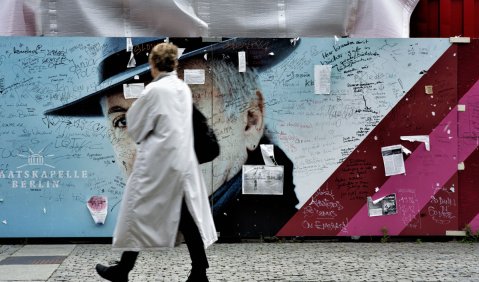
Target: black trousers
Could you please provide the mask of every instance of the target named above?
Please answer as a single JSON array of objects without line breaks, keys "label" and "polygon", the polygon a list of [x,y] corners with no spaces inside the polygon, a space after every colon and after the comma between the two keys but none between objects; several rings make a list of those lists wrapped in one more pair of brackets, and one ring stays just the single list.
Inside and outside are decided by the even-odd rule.
[{"label": "black trousers", "polygon": [[[203,242],[199,231],[197,226],[192,217],[188,209],[184,200],[183,200],[182,204],[180,221],[179,226],[179,230],[183,234],[190,256],[192,263],[192,268],[197,269],[205,269],[209,267],[208,261],[206,255]],[[139,253],[132,251],[126,251],[122,253],[120,264],[127,269],[130,270],[133,268]]]}]

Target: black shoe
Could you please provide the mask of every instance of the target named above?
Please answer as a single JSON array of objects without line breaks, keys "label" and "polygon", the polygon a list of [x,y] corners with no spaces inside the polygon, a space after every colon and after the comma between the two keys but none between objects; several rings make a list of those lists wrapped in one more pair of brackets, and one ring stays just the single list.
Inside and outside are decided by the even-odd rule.
[{"label": "black shoe", "polygon": [[206,269],[199,269],[201,270],[196,269],[192,269],[190,272],[190,273],[186,282],[207,282],[209,281],[206,274]]},{"label": "black shoe", "polygon": [[106,266],[99,264],[96,265],[96,270],[99,275],[103,278],[110,281],[115,282],[127,282],[128,280],[128,275],[129,271],[122,269],[120,265]]}]

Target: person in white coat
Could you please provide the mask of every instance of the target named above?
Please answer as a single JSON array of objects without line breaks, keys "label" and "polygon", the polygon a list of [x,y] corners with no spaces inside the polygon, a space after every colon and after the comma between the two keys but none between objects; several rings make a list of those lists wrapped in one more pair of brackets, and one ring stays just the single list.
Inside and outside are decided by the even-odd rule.
[{"label": "person in white coat", "polygon": [[178,49],[173,43],[160,43],[153,48],[149,56],[149,63],[154,81],[147,85],[140,98],[135,101],[127,112],[128,132],[137,145],[137,151],[132,172],[128,179],[123,197],[113,238],[113,248],[123,252],[120,262],[112,266],[97,265],[96,269],[99,275],[110,281],[128,281],[128,274],[134,266],[139,251],[147,249],[160,249],[166,247],[173,247],[177,244],[178,230],[182,233],[188,248],[192,262],[192,268],[188,281],[208,281],[205,270],[209,267],[205,249],[216,241],[217,237],[206,188],[195,152],[192,122],[192,95],[189,86],[177,77]]}]

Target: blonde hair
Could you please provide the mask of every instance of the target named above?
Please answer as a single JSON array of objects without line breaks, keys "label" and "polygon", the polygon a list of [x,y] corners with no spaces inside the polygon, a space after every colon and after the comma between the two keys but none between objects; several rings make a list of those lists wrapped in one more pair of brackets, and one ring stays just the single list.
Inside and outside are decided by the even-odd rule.
[{"label": "blonde hair", "polygon": [[171,43],[161,43],[154,46],[151,51],[149,55],[149,62],[153,64],[159,71],[163,71],[170,72],[176,70],[178,63],[177,56],[178,58],[178,50],[177,46]]}]

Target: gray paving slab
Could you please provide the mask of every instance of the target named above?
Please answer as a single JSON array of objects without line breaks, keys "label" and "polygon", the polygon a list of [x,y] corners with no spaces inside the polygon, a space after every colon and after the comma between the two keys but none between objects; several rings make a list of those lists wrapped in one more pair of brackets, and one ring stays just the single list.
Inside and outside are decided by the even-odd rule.
[{"label": "gray paving slab", "polygon": [[40,245],[25,245],[11,256],[67,256],[74,250],[75,246],[74,244],[44,244]]},{"label": "gray paving slab", "polygon": [[[210,266],[208,273],[210,281],[386,281],[479,281],[479,244],[451,242],[418,243],[406,242],[373,243],[351,242],[344,243],[332,242],[320,242],[286,243],[259,243],[215,244],[207,250]],[[185,281],[190,269],[189,256],[185,244],[177,248],[159,252],[147,251],[141,253],[134,269],[130,274],[130,281],[135,282],[164,281]],[[103,281],[95,272],[94,267],[96,263],[106,264],[110,261],[117,260],[120,256],[119,252],[112,251],[110,245],[98,244],[80,244],[75,246],[67,258],[45,281]],[[0,245],[0,250],[9,248]]]},{"label": "gray paving slab", "polygon": [[58,267],[58,264],[50,264],[46,265],[0,265],[0,281],[47,281]]},{"label": "gray paving slab", "polygon": [[24,246],[20,245],[0,245],[0,261],[7,257],[11,256],[12,254],[16,252]]}]

